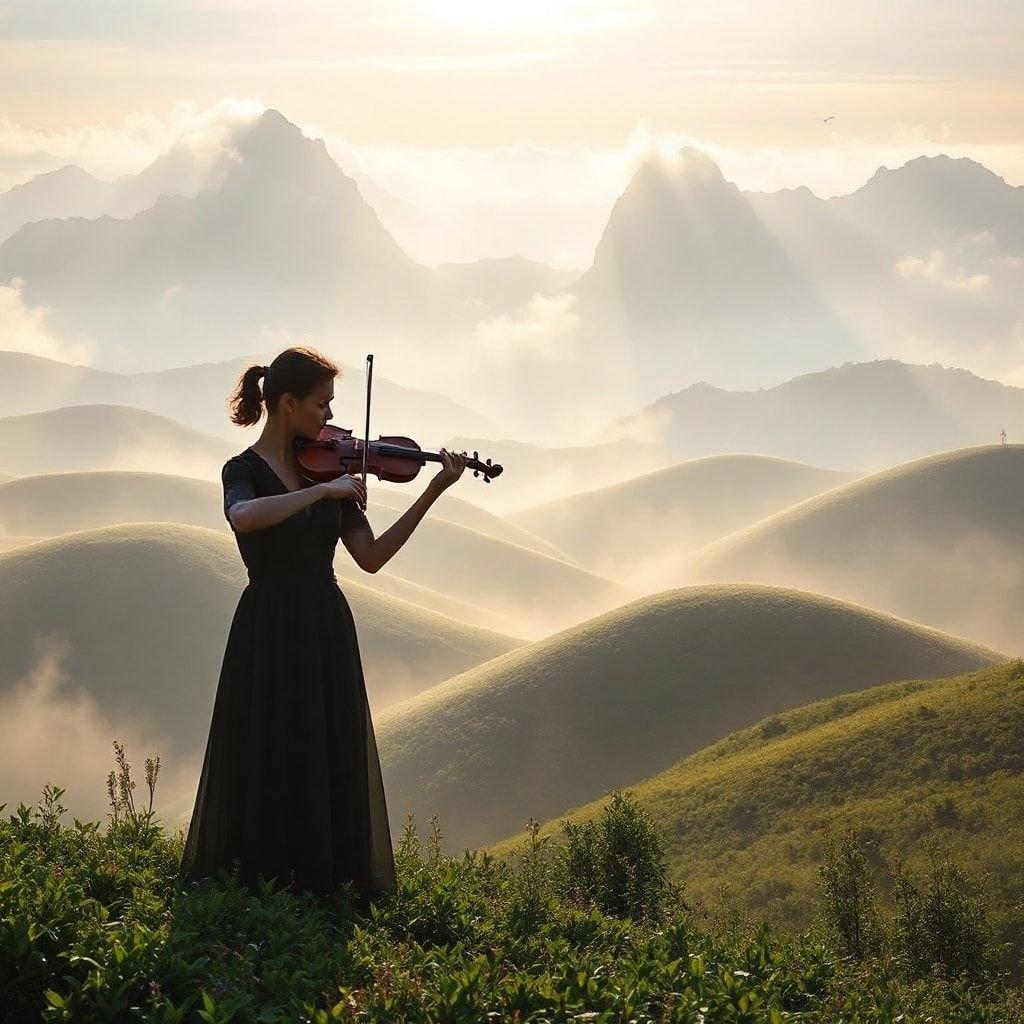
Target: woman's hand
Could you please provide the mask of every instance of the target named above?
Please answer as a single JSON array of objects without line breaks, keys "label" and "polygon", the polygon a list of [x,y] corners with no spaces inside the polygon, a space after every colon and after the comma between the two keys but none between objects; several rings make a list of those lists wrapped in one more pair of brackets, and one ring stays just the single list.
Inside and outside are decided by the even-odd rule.
[{"label": "woman's hand", "polygon": [[365,485],[360,477],[350,474],[343,474],[331,480],[322,482],[323,493],[325,497],[337,500],[354,498],[359,505],[361,509],[365,510],[367,494]]},{"label": "woman's hand", "polygon": [[446,448],[442,447],[439,452],[442,459],[442,467],[432,479],[432,484],[443,491],[460,478],[465,468],[466,456],[448,452]]}]

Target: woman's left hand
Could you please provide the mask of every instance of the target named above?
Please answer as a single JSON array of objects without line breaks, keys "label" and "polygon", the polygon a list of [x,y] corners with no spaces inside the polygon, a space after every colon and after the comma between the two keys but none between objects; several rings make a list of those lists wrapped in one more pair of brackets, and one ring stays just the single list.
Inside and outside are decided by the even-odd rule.
[{"label": "woman's left hand", "polygon": [[434,476],[432,482],[442,490],[446,489],[459,479],[465,468],[466,456],[460,454],[448,452],[446,448],[442,447],[439,452],[442,459],[442,467]]}]

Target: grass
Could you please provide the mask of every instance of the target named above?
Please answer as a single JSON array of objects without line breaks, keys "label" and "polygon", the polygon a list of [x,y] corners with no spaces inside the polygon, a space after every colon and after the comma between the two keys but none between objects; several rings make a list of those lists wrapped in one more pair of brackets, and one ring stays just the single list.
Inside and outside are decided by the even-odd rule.
[{"label": "grass", "polygon": [[[997,900],[1000,932],[1019,947],[1024,934],[1024,661],[1016,660],[997,667],[944,679],[894,683],[821,701],[768,718],[678,762],[675,766],[633,787],[636,800],[667,834],[668,877],[685,883],[694,895],[791,928],[803,928],[815,915],[814,884],[823,856],[825,830],[853,832],[867,843],[877,883],[888,897],[891,871],[901,861],[921,868],[935,848],[959,859],[976,874],[988,879]],[[607,796],[544,824],[539,834],[553,837],[567,822],[578,826],[601,815]],[[484,849],[503,859],[529,841],[525,832]]]},{"label": "grass", "polygon": [[531,815],[546,820],[601,796],[614,786],[634,785],[740,728],[815,700],[901,679],[946,676],[1004,662],[1006,656],[967,641],[866,608],[802,592],[754,585],[731,584],[678,589],[648,596],[484,663],[387,709],[375,719],[376,733],[391,804],[426,821],[435,810],[444,825],[449,854],[499,840],[521,829]]},{"label": "grass", "polygon": [[[165,832],[151,810],[159,762],[146,762],[149,808],[136,808],[128,763],[118,747],[118,766],[107,781],[112,810],[106,822],[62,823],[61,788],[48,785],[37,808],[22,805],[0,825],[0,995],[5,1023],[31,1021],[255,1022],[407,1021],[452,1024],[489,1021],[685,1022],[726,1021],[744,1024],[806,1021],[995,1024],[1024,1020],[1022,994],[994,969],[962,971],[917,963],[907,955],[907,936],[933,931],[957,965],[964,957],[947,937],[982,936],[970,913],[913,917],[915,931],[894,927],[875,953],[852,955],[836,937],[838,891],[849,893],[849,869],[842,860],[823,890],[822,919],[798,933],[737,919],[721,925],[665,875],[665,839],[637,802],[617,791],[595,823],[554,845],[540,836],[534,822],[522,854],[505,862],[475,850],[448,859],[436,817],[424,845],[410,815],[396,848],[397,888],[364,910],[346,886],[323,902],[265,882],[252,891],[230,874],[182,888],[175,883],[182,836]],[[940,905],[976,909],[969,895],[945,887]]]}]

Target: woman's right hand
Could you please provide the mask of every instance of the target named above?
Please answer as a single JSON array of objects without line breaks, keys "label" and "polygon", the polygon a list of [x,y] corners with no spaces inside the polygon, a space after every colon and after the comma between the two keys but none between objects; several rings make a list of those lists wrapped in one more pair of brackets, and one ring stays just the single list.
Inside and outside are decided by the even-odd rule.
[{"label": "woman's right hand", "polygon": [[325,497],[337,500],[346,499],[354,499],[359,504],[360,508],[365,510],[366,500],[366,486],[360,477],[350,474],[343,474],[332,480],[320,482]]}]

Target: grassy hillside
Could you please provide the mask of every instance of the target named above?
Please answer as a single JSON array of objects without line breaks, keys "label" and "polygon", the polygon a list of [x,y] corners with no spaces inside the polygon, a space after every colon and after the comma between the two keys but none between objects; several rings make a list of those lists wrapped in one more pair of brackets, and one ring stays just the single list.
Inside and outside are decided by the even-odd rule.
[{"label": "grassy hillside", "polygon": [[[569,563],[448,521],[431,517],[421,521],[414,538],[386,564],[389,572],[504,617],[517,624],[518,635],[536,638],[613,608],[637,596],[635,592],[613,581]],[[377,535],[385,531],[394,520],[394,513],[371,504],[366,513]]]},{"label": "grassy hillside", "polygon": [[[432,506],[429,514],[486,535],[553,557],[571,561],[568,555],[553,543],[517,525],[508,518],[490,512],[473,503],[480,495],[478,486],[488,486],[474,481],[467,471],[456,488],[462,496],[456,496],[449,489]],[[375,505],[387,508],[397,515],[402,514],[419,496],[431,473],[429,465],[427,475],[410,485],[381,485],[375,480],[370,481],[370,501]]]},{"label": "grassy hillside", "polygon": [[[832,1024],[1019,1024],[1024,1014],[1021,992],[1002,975],[988,916],[967,886],[946,886],[934,911],[954,913],[954,927],[935,927],[935,913],[893,933],[882,949],[860,961],[828,925],[835,917],[822,887],[823,924],[798,934],[765,926],[725,927],[706,921],[663,876],[663,846],[647,815],[623,801],[598,823],[611,840],[565,862],[529,854],[516,863],[439,856],[432,829],[425,845],[412,821],[395,848],[397,885],[367,906],[346,884],[324,901],[301,896],[277,878],[249,891],[227,873],[198,885],[175,884],[182,841],[143,812],[130,814],[120,794],[133,781],[127,764],[115,787],[116,808],[106,822],[64,823],[58,786],[0,823],[0,906],[6,943],[2,972],[5,1024],[32,1024],[41,1019],[91,1024],[114,1021],[258,1024],[397,1024],[476,1024],[483,1021],[557,1021],[770,1024],[828,1021]],[[938,971],[919,952],[940,956]]]},{"label": "grassy hillside", "polygon": [[228,529],[222,509],[222,489],[219,482],[157,472],[106,470],[49,473],[23,476],[0,484],[0,534],[54,536],[64,533],[134,522],[172,522],[216,529]]},{"label": "grassy hillside", "polygon": [[[902,859],[922,865],[929,841],[949,849],[959,862],[996,878],[1002,914],[1008,915],[1024,895],[1024,662],[1018,661],[946,679],[906,681],[843,695],[771,717],[691,756],[631,789],[634,797],[667,834],[670,876],[710,902],[721,898],[756,915],[791,924],[809,920],[814,908],[809,889],[821,858],[823,829],[852,829],[869,844],[876,870]],[[601,798],[541,827],[541,836],[561,831],[560,821],[583,822],[600,813],[608,798]],[[521,833],[488,849],[504,857],[525,840]]]},{"label": "grassy hillside", "polygon": [[467,625],[502,634],[510,639],[526,642],[518,632],[520,624],[517,620],[486,608],[453,598],[448,595],[405,579],[383,569],[374,574],[367,574],[356,565],[342,545],[339,546],[334,562],[334,569],[339,579],[393,597]]},{"label": "grassy hillside", "polygon": [[[222,508],[221,483],[162,473],[99,470],[23,476],[0,484],[0,535],[7,534],[8,544],[0,540],[2,548],[16,544],[14,538],[47,536],[125,523],[172,522],[229,532]],[[530,563],[535,557],[543,579],[551,580],[550,557],[533,552],[522,554],[525,549],[489,535],[468,534],[447,525],[438,532],[422,524],[412,544],[436,544],[442,547],[439,557],[444,559],[460,541],[471,544],[477,576],[487,581],[487,594],[495,590],[514,596],[517,578],[528,591],[513,607],[533,609],[533,593],[529,589]],[[433,580],[435,587],[401,579],[390,567],[379,574],[365,574],[355,566],[343,545],[338,544],[337,571],[363,585],[474,626],[516,634],[521,625],[511,614],[445,593],[448,579],[463,580],[459,574]],[[390,493],[372,491],[371,514],[381,531],[395,519],[394,506],[403,507]],[[592,586],[592,577],[569,568],[569,578]],[[451,507],[473,519],[467,503],[452,499]],[[477,519],[501,524],[501,520],[480,510]],[[496,586],[507,566],[511,566],[508,581]],[[509,524],[508,533],[530,535]]]},{"label": "grassy hillside", "polygon": [[[506,515],[516,510],[597,487],[602,487],[620,480],[623,476],[652,471],[674,461],[665,457],[659,445],[632,440],[562,447],[551,447],[508,439],[496,440],[485,437],[459,435],[449,439],[445,444],[452,451],[479,451],[480,457],[502,465],[505,473],[491,484],[475,488],[473,500],[491,510]],[[511,486],[511,480],[523,481],[522,486]]]},{"label": "grassy hillside", "polygon": [[[493,629],[509,629],[521,636],[540,636],[633,598],[634,592],[537,548],[551,546],[540,540],[528,547],[499,536],[501,519],[453,498],[449,506],[459,518],[487,526],[487,533],[429,513],[417,528],[414,539],[388,563],[387,572],[419,586],[421,598],[433,593],[443,598],[436,610],[465,622]],[[180,522],[229,532],[223,515],[220,483],[163,473],[95,471],[42,474],[22,477],[0,485],[0,532],[17,535],[48,535],[127,522]],[[367,514],[378,536],[391,525],[408,504],[379,488],[373,492]],[[526,532],[510,525],[504,531],[509,537],[530,538]],[[387,582],[379,584],[371,575],[366,585],[385,592]],[[351,559],[339,544],[340,560]]]},{"label": "grassy hillside", "polygon": [[79,405],[57,408],[48,411],[0,418],[0,470],[21,475],[69,471],[107,469],[157,471],[211,479],[218,478],[221,465],[235,450],[230,442],[185,426],[180,422],[133,407],[118,405]]},{"label": "grassy hillside", "polygon": [[1024,445],[996,445],[961,449],[922,459],[843,485],[750,526],[694,553],[677,582],[744,580],[794,586],[863,603],[1016,653],[1024,651],[1020,622],[1024,609],[1024,450]]},{"label": "grassy hillside", "polygon": [[[233,539],[220,533],[191,526],[144,523],[79,532],[0,554],[0,648],[4,653],[0,682],[0,695],[31,685],[44,688],[47,700],[62,708],[65,701],[87,697],[104,724],[129,723],[142,734],[161,740],[168,764],[202,752],[229,626],[246,578]],[[371,707],[375,710],[514,647],[520,641],[464,625],[346,580],[343,587],[357,621]],[[64,684],[47,689],[56,674],[66,676]]]},{"label": "grassy hillside", "polygon": [[513,522],[551,541],[593,570],[639,588],[662,589],[668,568],[687,552],[790,505],[850,480],[850,474],[766,456],[735,454],[692,460],[624,480],[615,484],[527,508],[510,516]]},{"label": "grassy hillside", "polygon": [[529,816],[547,818],[600,795],[612,786],[636,782],[765,715],[797,707],[815,699],[911,676],[930,677],[995,664],[1003,656],[970,642],[865,608],[809,594],[758,586],[725,585],[674,590],[643,598],[470,670],[385,711],[377,720],[377,734],[390,807],[398,818],[412,810],[422,819],[437,811],[452,850],[496,840],[523,827]]}]

